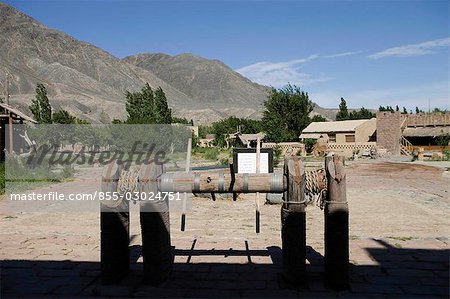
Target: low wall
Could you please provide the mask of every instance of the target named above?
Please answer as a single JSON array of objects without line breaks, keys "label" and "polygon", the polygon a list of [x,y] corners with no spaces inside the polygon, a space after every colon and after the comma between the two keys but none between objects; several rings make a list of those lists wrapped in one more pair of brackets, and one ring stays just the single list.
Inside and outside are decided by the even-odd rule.
[{"label": "low wall", "polygon": [[300,152],[301,156],[306,156],[305,145],[299,142],[283,142],[281,143],[262,143],[262,148],[273,148],[276,146],[280,146],[282,150],[282,155],[294,155]]},{"label": "low wall", "polygon": [[359,149],[360,153],[363,150],[369,150],[372,148],[376,148],[376,142],[366,142],[364,143],[328,143],[327,146],[327,152],[334,152],[343,155],[347,157],[351,157],[352,156],[354,151]]}]

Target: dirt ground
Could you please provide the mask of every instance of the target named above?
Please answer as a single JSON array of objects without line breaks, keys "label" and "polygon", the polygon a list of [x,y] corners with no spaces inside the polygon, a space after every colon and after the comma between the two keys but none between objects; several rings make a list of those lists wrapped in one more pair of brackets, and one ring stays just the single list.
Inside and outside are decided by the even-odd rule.
[{"label": "dirt ground", "polygon": [[[377,248],[381,245],[373,240],[382,240],[383,244],[396,248],[405,248],[447,250],[447,261],[436,265],[443,271],[447,270],[447,276],[442,279],[444,293],[433,290],[427,295],[448,294],[448,255],[450,231],[450,189],[450,178],[444,164],[435,167],[413,163],[395,163],[384,161],[354,161],[347,166],[347,196],[350,214],[350,262],[355,265],[380,265],[368,253],[368,248]],[[175,264],[246,264],[251,263],[265,265],[274,264],[273,257],[267,254],[253,256],[233,254],[233,251],[266,250],[270,248],[281,248],[280,229],[280,205],[261,205],[261,233],[255,234],[255,195],[248,194],[235,201],[193,198],[192,210],[187,213],[186,232],[180,232],[180,214],[171,213],[171,231],[172,245],[178,250],[207,250],[210,254],[198,255],[175,254]],[[99,216],[97,212],[75,213],[69,210],[54,209],[51,204],[27,211],[3,209],[0,221],[0,258],[4,266],[9,259],[34,262],[47,261],[97,262],[97,268],[91,272],[92,277],[72,293],[60,293],[62,286],[57,285],[41,294],[92,295],[89,290],[98,278],[99,246]],[[307,209],[307,245],[316,253],[323,256],[323,210],[310,205]],[[141,242],[137,206],[132,206],[131,217],[131,245],[139,246]],[[15,297],[18,285],[10,282],[4,270],[2,276],[2,291],[6,296]],[[354,290],[361,286],[372,285],[364,277],[362,283],[357,276],[353,276]],[[324,292],[326,288],[313,284],[309,291]],[[86,189],[98,187],[98,181],[82,184]],[[264,283],[266,289],[277,282],[271,278]],[[80,182],[76,181],[64,183],[69,189]],[[140,290],[135,288],[132,293],[122,295],[138,296]],[[183,296],[189,296],[189,287],[183,286]],[[235,294],[245,297],[248,288]],[[233,286],[224,286],[223,291],[234,290]],[[142,259],[137,252],[136,260],[138,266]],[[406,292],[403,286],[400,294],[416,294]],[[447,279],[447,293],[445,293],[445,279]],[[255,285],[250,291],[259,288]],[[4,206],[6,198],[0,204]]]}]

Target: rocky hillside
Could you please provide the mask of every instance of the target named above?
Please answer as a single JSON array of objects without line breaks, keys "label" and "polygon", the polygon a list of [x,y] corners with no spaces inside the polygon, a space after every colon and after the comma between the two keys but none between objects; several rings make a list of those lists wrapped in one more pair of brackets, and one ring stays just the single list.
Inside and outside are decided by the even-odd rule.
[{"label": "rocky hillside", "polygon": [[132,64],[150,71],[190,97],[198,104],[204,107],[219,109],[224,109],[232,107],[241,107],[256,108],[255,106],[261,106],[267,95],[268,88],[264,86],[254,83],[233,70],[218,60],[210,60],[190,54],[182,54],[174,56],[163,54],[140,54],[124,58],[123,60]]},{"label": "rocky hillside", "polygon": [[[52,106],[56,108],[60,106],[67,108],[70,112],[87,119],[96,120],[103,109],[111,118],[124,116],[124,90],[136,90],[140,88],[147,82],[153,87],[161,86],[166,92],[172,106],[189,106],[193,104],[192,99],[180,92],[152,73],[131,65],[90,44],[75,39],[62,32],[48,28],[26,15],[5,4],[0,3],[0,78],[5,78],[8,72],[12,77],[10,91],[13,103],[23,106],[27,106],[34,93],[35,84],[40,82],[45,84],[49,92]],[[0,86],[3,91],[5,86]]]},{"label": "rocky hillside", "polygon": [[0,94],[4,94],[6,77],[9,73],[10,83],[11,103],[25,111],[34,95],[34,89],[37,83],[43,83],[47,88],[52,106],[56,110],[61,107],[81,118],[97,123],[102,115],[106,115],[111,119],[125,117],[125,90],[134,91],[139,89],[147,82],[154,88],[161,86],[166,93],[170,106],[176,115],[192,119],[198,123],[210,123],[231,115],[255,118],[260,117],[264,101],[267,95],[267,87],[256,84],[234,71],[218,60],[210,60],[189,54],[171,56],[164,54],[144,54],[127,57],[122,60],[115,57],[103,50],[85,42],[80,41],[62,32],[48,28],[30,17],[5,4],[0,3]]}]

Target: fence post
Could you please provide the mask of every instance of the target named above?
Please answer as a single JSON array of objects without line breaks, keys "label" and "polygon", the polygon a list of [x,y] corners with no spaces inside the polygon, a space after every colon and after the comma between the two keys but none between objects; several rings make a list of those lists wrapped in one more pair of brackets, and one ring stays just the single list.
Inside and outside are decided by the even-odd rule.
[{"label": "fence post", "polygon": [[338,290],[348,289],[349,285],[349,222],[348,207],[346,195],[346,176],[343,157],[335,155],[325,157],[325,165],[327,180],[327,199],[325,203],[324,213],[325,219],[325,237],[325,279],[327,284]]},{"label": "fence post", "polygon": [[[109,202],[103,201],[100,206],[101,210],[100,216],[101,260],[101,278],[102,284],[113,284],[117,283],[128,273],[129,269],[129,220],[128,203],[124,201]],[[101,188],[102,192],[109,192],[112,196],[112,192],[117,192],[118,181],[122,168],[120,161],[114,160],[103,168]]]},{"label": "fence post", "polygon": [[[140,203],[140,218],[142,237],[142,247],[144,271],[144,283],[152,285],[158,285],[167,279],[172,269],[173,263],[173,256],[170,237],[170,230],[169,207],[167,196],[164,200],[159,200],[152,198],[153,200],[142,200]],[[157,180],[163,172],[163,165],[152,163],[142,165],[140,170],[139,179],[139,190],[142,194],[146,194],[148,199],[151,193],[155,195],[159,192]]]},{"label": "fence post", "polygon": [[304,189],[305,191],[305,173],[303,165],[297,156],[285,157],[284,174],[287,180],[288,188],[284,195],[284,203],[281,209],[281,213],[282,231],[281,229],[282,243],[283,273],[285,278],[288,283],[299,284],[305,282],[306,254],[306,214],[305,209],[306,207]]}]

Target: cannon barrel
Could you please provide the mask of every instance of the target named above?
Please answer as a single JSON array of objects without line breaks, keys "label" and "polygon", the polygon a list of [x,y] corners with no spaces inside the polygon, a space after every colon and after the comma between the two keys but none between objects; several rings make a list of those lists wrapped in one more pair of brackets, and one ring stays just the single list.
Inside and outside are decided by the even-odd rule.
[{"label": "cannon barrel", "polygon": [[287,183],[282,173],[266,173],[254,174],[252,173],[236,174],[220,172],[214,173],[188,172],[190,173],[163,173],[159,181],[160,185],[159,190],[165,192],[182,192],[205,193],[227,193],[231,192],[246,193],[256,192],[281,193],[287,190]]}]

